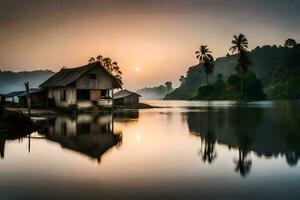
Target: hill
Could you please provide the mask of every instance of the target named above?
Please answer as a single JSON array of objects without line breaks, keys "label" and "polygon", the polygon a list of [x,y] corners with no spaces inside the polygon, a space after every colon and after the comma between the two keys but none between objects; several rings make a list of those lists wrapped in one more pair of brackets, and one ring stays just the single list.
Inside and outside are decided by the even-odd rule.
[{"label": "hill", "polygon": [[[273,90],[268,88],[273,88],[275,79],[278,79],[279,74],[278,70],[284,68],[289,58],[293,57],[300,57],[300,52],[296,49],[300,48],[298,44],[292,49],[286,47],[282,47],[272,46],[266,45],[268,46],[258,47],[248,53],[252,62],[251,71],[255,72],[257,78],[261,80],[268,97],[272,99],[275,98]],[[188,70],[184,81],[181,82],[181,85],[172,92],[170,94],[166,95],[165,99],[172,100],[186,99],[190,99],[197,95],[198,90],[201,85],[205,84],[205,74],[202,70],[200,66],[191,66]],[[216,82],[218,74],[222,74],[225,80],[231,75],[235,73],[234,69],[236,65],[237,55],[229,55],[227,56],[216,59],[215,64],[215,70],[212,76],[210,76],[210,82]],[[278,95],[282,98],[290,98],[285,95]],[[291,65],[295,65],[295,63],[288,62]],[[298,67],[296,70],[298,71]]]},{"label": "hill", "polygon": [[24,71],[20,72],[4,71],[0,71],[0,94],[5,94],[10,92],[15,91],[25,90],[24,86],[24,82],[30,81],[30,87],[32,88],[36,88],[43,82],[47,79],[54,74],[54,72],[47,70],[36,70],[34,71]]},{"label": "hill", "polygon": [[137,90],[136,92],[141,95],[143,100],[158,100],[162,99],[169,93],[173,91],[172,83],[168,81],[168,82],[165,83],[165,85],[161,85],[153,87],[147,87]]}]

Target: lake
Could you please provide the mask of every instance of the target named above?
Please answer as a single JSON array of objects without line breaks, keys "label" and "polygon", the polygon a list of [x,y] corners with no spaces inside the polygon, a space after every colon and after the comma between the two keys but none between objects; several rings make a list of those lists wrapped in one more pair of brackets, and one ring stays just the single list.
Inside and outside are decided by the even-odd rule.
[{"label": "lake", "polygon": [[87,199],[112,199],[116,198],[137,199],[244,199],[300,199],[300,165],[298,161],[300,154],[300,101],[269,101],[248,103],[242,106],[234,102],[227,101],[213,102],[163,101],[148,101],[147,103],[162,107],[153,109],[124,111],[123,112],[73,115],[61,115],[43,122],[45,128],[38,133],[33,133],[28,137],[11,140],[0,139],[1,158],[0,163],[0,199],[13,199],[17,198],[28,199]]}]

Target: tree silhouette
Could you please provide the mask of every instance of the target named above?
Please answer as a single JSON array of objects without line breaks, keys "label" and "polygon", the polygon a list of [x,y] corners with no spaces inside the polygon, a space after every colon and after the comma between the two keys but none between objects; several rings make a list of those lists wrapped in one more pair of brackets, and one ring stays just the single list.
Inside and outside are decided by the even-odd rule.
[{"label": "tree silhouette", "polygon": [[172,83],[173,82],[168,81],[166,83],[165,81],[166,91],[167,95],[169,93],[173,90]]},{"label": "tree silhouette", "polygon": [[89,63],[93,63],[97,61],[96,60],[94,57],[92,57],[89,59]]},{"label": "tree silhouette", "polygon": [[289,48],[293,48],[296,44],[297,46],[297,42],[293,39],[290,38],[285,41],[285,45],[284,46]]},{"label": "tree silhouette", "polygon": [[245,75],[247,74],[248,70],[249,67],[252,63],[249,56],[247,51],[243,50],[239,53],[238,58],[238,62],[235,69],[240,76],[241,78],[241,98],[243,101],[244,93],[244,83]]},{"label": "tree silhouette", "polygon": [[199,61],[199,64],[203,64],[202,65],[206,74],[206,78],[207,84],[208,86],[209,84],[208,76],[213,73],[214,67],[214,59],[211,53],[213,53],[208,49],[207,45],[201,45],[198,51],[196,51],[196,57]]},{"label": "tree silhouette", "polygon": [[103,56],[102,55],[98,55],[96,58],[96,60],[102,62],[103,58]]},{"label": "tree silhouette", "polygon": [[244,34],[240,34],[238,35],[234,35],[234,39],[232,41],[232,45],[229,50],[232,54],[236,52],[238,53],[238,63],[235,68],[237,72],[240,76],[241,80],[241,100],[243,99],[244,85],[244,77],[248,70],[248,68],[251,63],[250,58],[247,52],[248,44],[248,40]]},{"label": "tree silhouette", "polygon": [[248,40],[244,34],[240,34],[238,35],[234,35],[234,38],[231,43],[232,43],[232,45],[229,50],[233,55],[235,52],[240,53],[242,51],[247,51],[248,47]]},{"label": "tree silhouette", "polygon": [[110,73],[114,76],[122,83],[122,72],[117,62],[113,62],[111,58],[107,57],[103,58],[103,56],[102,55],[98,55],[96,58],[92,57],[89,59],[89,63],[93,63],[97,61],[99,61],[104,68]]},{"label": "tree silhouette", "polygon": [[184,83],[186,79],[186,77],[182,75],[181,75],[179,79],[179,81],[181,84],[185,84]]}]

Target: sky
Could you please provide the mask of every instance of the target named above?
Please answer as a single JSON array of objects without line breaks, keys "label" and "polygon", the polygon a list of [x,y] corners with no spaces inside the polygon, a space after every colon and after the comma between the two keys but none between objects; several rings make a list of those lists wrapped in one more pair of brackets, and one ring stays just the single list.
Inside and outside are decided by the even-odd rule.
[{"label": "sky", "polygon": [[25,71],[23,70],[48,69],[58,72],[63,66],[75,67],[87,64],[90,57],[100,55],[111,58],[119,63],[122,70],[125,87],[133,90],[147,86],[155,86],[171,80],[176,87],[180,75],[184,75],[189,67],[196,64],[195,53],[199,46],[205,44],[212,50],[214,57],[219,57],[227,54],[232,38],[234,34],[243,33],[247,36],[250,44],[250,49],[267,44],[283,44],[287,38],[293,38],[300,41],[300,14],[299,10],[300,0],[168,0],[28,0],[24,1],[16,0],[0,0],[0,70]]}]

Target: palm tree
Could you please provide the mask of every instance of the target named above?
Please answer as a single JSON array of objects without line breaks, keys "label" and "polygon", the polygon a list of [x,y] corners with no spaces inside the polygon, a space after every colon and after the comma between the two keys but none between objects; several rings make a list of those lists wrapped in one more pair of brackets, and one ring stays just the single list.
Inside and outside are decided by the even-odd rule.
[{"label": "palm tree", "polygon": [[213,61],[214,61],[213,57],[209,58],[211,59],[205,61],[203,64],[204,70],[206,74],[207,84],[208,85],[209,85],[209,81],[208,76],[212,74],[215,66],[214,65]]},{"label": "palm tree", "polygon": [[89,59],[89,63],[94,63],[96,61],[94,57],[92,57]]},{"label": "palm tree", "polygon": [[244,50],[241,50],[238,56],[238,62],[235,69],[236,70],[239,75],[240,73],[241,81],[241,100],[243,100],[244,86],[244,78],[248,71],[249,66],[252,64],[252,63],[249,56],[248,52]]},{"label": "palm tree", "polygon": [[240,34],[238,35],[234,35],[234,39],[232,41],[232,45],[233,45],[229,50],[232,54],[236,52],[239,54],[238,57],[238,63],[235,69],[240,74],[241,80],[241,99],[243,99],[244,83],[244,77],[248,70],[248,68],[251,63],[250,58],[247,52],[248,46],[248,40],[244,34]]},{"label": "palm tree", "polygon": [[232,54],[236,52],[239,53],[243,50],[247,50],[248,48],[248,40],[244,34],[240,34],[238,35],[234,35],[234,38],[231,43],[232,43],[233,46],[228,50],[232,53]]},{"label": "palm tree", "polygon": [[213,73],[214,67],[214,63],[213,65],[214,60],[213,56],[211,54],[212,52],[208,49],[207,45],[201,45],[198,51],[196,51],[196,57],[199,61],[199,64],[202,64],[204,68],[205,74],[206,72],[207,86],[209,83],[208,76]]}]

